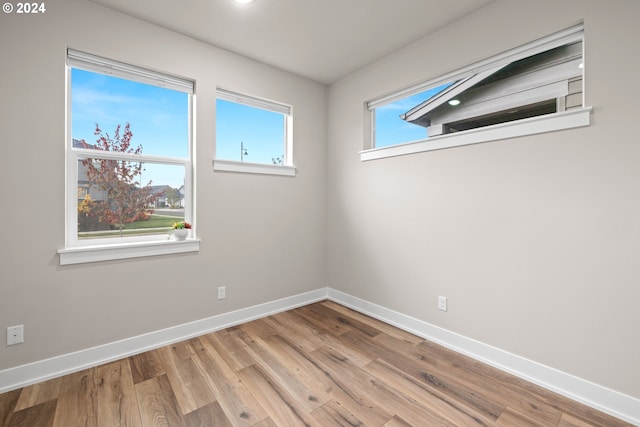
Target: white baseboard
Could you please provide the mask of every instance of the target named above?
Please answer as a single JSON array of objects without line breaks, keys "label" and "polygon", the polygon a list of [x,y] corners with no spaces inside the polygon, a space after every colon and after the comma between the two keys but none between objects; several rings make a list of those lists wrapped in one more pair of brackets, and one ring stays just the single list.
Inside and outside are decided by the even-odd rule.
[{"label": "white baseboard", "polygon": [[574,400],[640,427],[640,400],[632,397],[516,355],[403,314],[348,294],[329,288],[328,299],[397,327],[421,337],[478,360]]},{"label": "white baseboard", "polygon": [[322,300],[327,299],[327,287],[238,310],[187,323],[110,343],[26,364],[0,371],[0,393],[6,392],[57,377],[116,360],[136,354],[239,324]]},{"label": "white baseboard", "polygon": [[308,292],[153,332],[0,371],[0,394],[9,391],[160,347],[270,315],[326,299],[331,300],[483,362],[594,408],[631,423],[640,426],[640,400],[491,346],[370,302],[330,288],[323,288]]}]

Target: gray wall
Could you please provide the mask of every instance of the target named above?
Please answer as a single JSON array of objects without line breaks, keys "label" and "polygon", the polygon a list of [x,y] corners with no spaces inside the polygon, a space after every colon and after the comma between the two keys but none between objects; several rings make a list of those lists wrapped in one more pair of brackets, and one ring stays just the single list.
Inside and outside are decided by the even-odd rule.
[{"label": "gray wall", "polygon": [[[0,159],[4,224],[0,252],[0,336],[0,370],[204,318],[326,286],[325,238],[326,198],[326,87],[104,8],[88,1],[58,0],[47,2],[45,15],[0,15],[0,51],[2,58],[0,86],[0,140],[3,144]],[[198,233],[202,241],[200,253],[59,267],[56,251],[64,246],[65,57],[67,47],[196,80],[197,207]],[[294,160],[299,172],[295,178],[213,172],[216,84],[226,88],[291,104],[294,109]],[[16,324],[25,324],[25,344],[5,347],[4,328]],[[227,299],[217,301],[217,285],[227,285]]]},{"label": "gray wall", "polygon": [[[332,85],[328,96],[328,280],[331,287],[618,391],[640,398],[640,261],[640,148],[636,128],[638,109],[640,60],[626,48],[640,39],[640,3],[635,0],[549,0],[523,1],[503,0],[492,5]],[[594,107],[592,127],[360,163],[358,152],[363,148],[363,101],[415,84],[568,27],[585,20],[586,104]],[[448,296],[449,312],[437,311],[437,295]]]}]

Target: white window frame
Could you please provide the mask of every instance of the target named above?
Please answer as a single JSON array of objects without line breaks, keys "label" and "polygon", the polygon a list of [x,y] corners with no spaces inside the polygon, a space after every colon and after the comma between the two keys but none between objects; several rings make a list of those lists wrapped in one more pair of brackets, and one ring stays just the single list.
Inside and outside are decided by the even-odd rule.
[{"label": "white window frame", "polygon": [[217,158],[217,154],[213,161],[214,171],[234,172],[260,174],[290,176],[296,176],[296,168],[293,163],[293,107],[289,105],[282,103],[244,94],[218,87],[217,90],[216,98],[235,103],[278,113],[284,115],[284,142],[283,140],[284,161],[282,165],[276,165],[265,163],[241,162],[233,160],[223,159]]},{"label": "white window frame", "polygon": [[592,108],[585,106],[584,77],[582,84],[583,106],[575,109],[467,130],[454,133],[435,136],[426,139],[388,146],[376,148],[374,140],[375,134],[375,109],[385,105],[438,86],[484,72],[493,68],[503,66],[515,61],[567,44],[579,41],[583,41],[583,65],[584,63],[584,25],[580,24],[460,69],[411,87],[365,102],[365,149],[359,152],[361,161],[366,161],[480,143],[579,127],[590,126]]},{"label": "white window frame", "polygon": [[[61,265],[170,254],[198,251],[200,241],[196,236],[194,176],[194,148],[193,125],[194,81],[187,80],[74,50],[68,48],[66,69],[67,103],[67,128],[65,141],[66,163],[66,230],[65,247],[58,250]],[[105,151],[90,149],[74,148],[72,144],[71,123],[71,68],[81,69],[180,91],[189,94],[188,114],[189,126],[189,144],[187,158],[181,158]],[[185,171],[185,221],[192,223],[192,237],[183,241],[168,239],[168,235],[127,236],[123,237],[83,240],[77,238],[77,204],[78,162],[85,158],[98,158],[183,166]]]}]

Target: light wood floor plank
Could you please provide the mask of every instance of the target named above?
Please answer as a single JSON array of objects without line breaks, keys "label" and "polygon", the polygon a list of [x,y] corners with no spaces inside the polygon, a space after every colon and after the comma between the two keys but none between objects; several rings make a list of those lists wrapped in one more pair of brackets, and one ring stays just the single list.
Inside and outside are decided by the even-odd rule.
[{"label": "light wood floor plank", "polygon": [[198,409],[184,416],[184,422],[183,426],[188,427],[232,427],[234,424],[228,419],[218,402],[213,403]]},{"label": "light wood floor plank", "polygon": [[270,418],[268,418],[264,420],[253,426],[254,427],[278,427],[278,425]]},{"label": "light wood floor plank", "polygon": [[[555,395],[541,395],[543,389],[472,359],[431,343],[427,344],[422,343],[418,346],[421,350],[427,347],[427,351],[437,362],[438,369],[451,377],[460,378],[472,378],[474,381],[467,381],[466,386],[481,393],[519,413],[523,417],[539,422],[545,425],[555,425],[563,412],[557,407],[559,396]],[[535,399],[535,404],[530,403]]]},{"label": "light wood floor plank", "polygon": [[[501,427],[544,427],[544,425],[537,422],[532,421],[529,417],[511,408],[507,407],[503,412],[498,419],[496,424]],[[552,424],[546,424],[553,427],[558,424],[554,423]]]},{"label": "light wood floor plank", "polygon": [[483,426],[600,427],[631,427],[629,424],[470,358],[329,301],[322,301],[195,338],[0,395],[0,427],[106,427],[123,426],[146,427],[209,427],[370,426],[381,427]]},{"label": "light wood floor plank", "polygon": [[270,316],[266,321],[273,323],[273,325],[279,332],[277,335],[283,336],[283,331],[286,331],[286,338],[296,343],[299,348],[307,352],[310,352],[325,345],[324,341],[318,336],[321,331],[314,328],[302,317],[293,312],[285,312],[274,316]]},{"label": "light wood floor plank", "polygon": [[313,309],[313,305],[309,306],[304,306],[295,311],[302,316],[312,325],[320,331],[324,331],[333,335],[340,335],[353,330],[350,326],[333,317],[325,318],[318,311]]},{"label": "light wood floor plank", "polygon": [[60,387],[61,380],[59,377],[51,380],[46,381],[26,387],[23,389],[14,411],[19,411],[48,401],[57,399]]},{"label": "light wood floor plank", "polygon": [[353,390],[358,390],[362,402],[371,409],[377,408],[388,413],[390,418],[394,415],[402,414],[402,418],[415,425],[426,425],[455,427],[453,424],[405,395],[396,393],[380,379],[369,374],[331,350],[325,349],[319,349],[313,353],[321,365],[331,372],[332,376],[339,378]]},{"label": "light wood floor plank", "polygon": [[503,410],[506,403],[502,400],[496,400],[493,395],[489,395],[484,389],[491,389],[492,384],[484,384],[475,377],[467,374],[466,372],[452,373],[453,365],[447,360],[441,360],[422,350],[419,345],[415,346],[385,335],[375,337],[374,347],[379,353],[379,358],[413,377],[423,383],[430,390],[442,396],[442,399],[452,402],[457,402],[465,408],[470,408],[487,419],[496,420]]},{"label": "light wood floor plank", "polygon": [[237,371],[246,367],[250,366],[255,363],[255,361],[247,349],[247,345],[242,341],[236,338],[236,332],[229,330],[223,330],[210,334],[200,338],[207,340],[224,360],[233,371]]},{"label": "light wood floor plank", "polygon": [[0,395],[0,426],[9,426],[22,390],[14,390]]},{"label": "light wood floor plank", "polygon": [[95,369],[88,369],[62,377],[56,408],[53,427],[73,427],[77,426],[88,427],[97,427],[97,385]]},{"label": "light wood floor plank", "polygon": [[307,307],[308,311],[312,313],[316,319],[324,320],[324,322],[330,321],[338,325],[343,326],[349,330],[357,330],[369,337],[375,337],[383,332],[378,327],[369,325],[368,322],[361,321],[361,317],[346,315],[322,304],[315,304]]},{"label": "light wood floor plank", "polygon": [[332,349],[327,347],[316,350],[312,353],[312,357],[324,371],[326,376],[336,385],[330,390],[337,403],[338,403],[366,425],[381,425],[393,416],[391,410],[383,405],[379,405],[371,396],[367,387],[358,387],[357,372],[351,370],[345,369],[344,364],[350,360]]},{"label": "light wood floor plank", "polygon": [[154,378],[158,377],[166,373],[159,357],[159,351],[149,351],[129,357],[129,360],[134,384]]},{"label": "light wood floor plank", "polygon": [[[13,413],[9,425],[13,427],[50,427],[54,425],[54,420],[56,404],[56,400],[51,400]],[[69,426],[78,425],[76,424],[69,424]]]},{"label": "light wood floor plank", "polygon": [[313,417],[319,424],[325,426],[334,426],[347,427],[367,425],[346,407],[342,405],[339,401],[332,400],[312,412]]},{"label": "light wood floor plank", "polygon": [[411,424],[410,424],[401,418],[397,416],[395,416],[385,423],[383,427],[412,427]]},{"label": "light wood floor plank", "polygon": [[310,392],[306,400],[310,402],[309,409],[313,410],[327,402],[332,398],[329,392],[333,384],[327,379],[324,373],[309,354],[301,351],[293,342],[286,338],[277,335],[269,338],[266,342],[270,349],[286,368],[306,390]]},{"label": "light wood floor plank", "polygon": [[[371,317],[359,315],[355,317],[361,321],[379,330],[379,332],[393,337],[402,340],[409,342],[416,345],[424,341],[422,338]],[[354,311],[350,309],[332,301],[327,300],[320,303],[320,304],[346,316],[350,317],[354,317]]]},{"label": "light wood floor plank", "polygon": [[313,425],[310,417],[302,409],[298,407],[295,399],[288,393],[286,389],[282,386],[265,371],[262,366],[254,365],[243,369],[238,372],[241,379],[246,384],[277,426],[288,426],[292,427]]},{"label": "light wood floor plank", "polygon": [[254,425],[266,418],[267,414],[259,403],[240,380],[237,375],[226,363],[219,353],[208,340],[195,338],[189,341],[196,353],[194,361],[201,374],[217,398],[219,405],[226,415],[231,425],[241,427]]},{"label": "light wood floor plank", "polygon": [[314,384],[294,369],[290,369],[286,361],[280,359],[268,343],[260,338],[245,334],[238,337],[245,341],[257,362],[253,367],[259,367],[278,383],[286,387],[287,394],[296,402],[296,406],[301,408],[301,412],[308,413],[312,411],[323,404],[316,384]]},{"label": "light wood floor plank", "polygon": [[557,427],[593,427],[593,425],[582,420],[572,416],[565,413],[561,417]]},{"label": "light wood floor plank", "polygon": [[97,408],[98,425],[105,425],[121,427],[141,427],[142,424],[130,366],[129,359],[124,359],[105,365],[100,366],[96,369],[98,389]]},{"label": "light wood floor plank", "polygon": [[495,419],[487,417],[486,415],[466,405],[462,401],[448,399],[446,395],[411,376],[382,360],[375,360],[363,368],[370,374],[384,381],[400,393],[405,394],[441,416],[456,425],[465,426],[490,426],[495,423]]},{"label": "light wood floor plank", "polygon": [[183,419],[178,408],[178,404],[166,374],[161,376],[139,383],[135,385],[136,396],[140,406],[140,411],[142,422],[144,427],[177,427],[183,425]]},{"label": "light wood floor plank", "polygon": [[210,404],[216,401],[212,391],[191,357],[191,352],[184,342],[162,348],[159,352],[164,368],[165,367],[166,375],[170,382],[180,409],[183,415]]}]

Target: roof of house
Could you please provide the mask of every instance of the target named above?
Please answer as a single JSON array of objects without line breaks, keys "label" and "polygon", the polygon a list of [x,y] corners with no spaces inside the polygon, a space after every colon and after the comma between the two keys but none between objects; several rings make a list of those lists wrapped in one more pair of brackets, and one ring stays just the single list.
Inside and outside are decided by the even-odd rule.
[{"label": "roof of house", "polygon": [[501,66],[497,66],[462,79],[454,83],[442,91],[401,115],[401,119],[410,122],[420,124],[421,119],[428,113],[454,98],[463,92],[481,82],[501,69],[506,65]]},{"label": "roof of house", "polygon": [[96,146],[92,144],[88,144],[83,138],[83,140],[79,140],[74,138],[73,140],[72,138],[72,144],[73,148],[77,148],[94,149],[96,148]]},{"label": "roof of house", "polygon": [[[454,108],[460,113],[467,107],[475,103],[498,101],[516,93],[523,93],[527,90],[532,90],[542,86],[550,87],[552,83],[581,75],[582,71],[575,65],[582,62],[582,42],[568,44],[518,60],[493,67],[459,80],[455,82],[442,91],[412,108],[400,116],[401,119],[427,128],[432,125],[432,119],[436,123],[444,119],[443,111],[453,108],[447,102],[453,99],[458,99],[462,101],[462,105]],[[466,118],[471,117],[474,113],[470,113]],[[487,94],[492,91],[496,92],[492,95]],[[537,99],[530,102],[540,102]],[[433,119],[437,115],[439,119]]]}]

